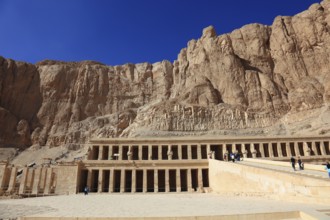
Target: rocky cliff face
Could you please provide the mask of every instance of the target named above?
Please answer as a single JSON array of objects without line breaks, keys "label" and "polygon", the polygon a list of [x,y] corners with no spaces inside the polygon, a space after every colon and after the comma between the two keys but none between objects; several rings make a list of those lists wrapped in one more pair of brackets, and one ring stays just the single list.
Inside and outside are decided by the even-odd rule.
[{"label": "rocky cliff face", "polygon": [[307,10],[293,17],[276,17],[272,26],[250,24],[230,33],[218,36],[213,27],[205,28],[200,39],[189,41],[187,47],[181,50],[177,59],[173,64],[167,61],[156,63],[129,64],[113,67],[90,61],[71,63],[52,61],[43,61],[34,65],[0,58],[0,119],[1,123],[0,136],[0,146],[26,147],[30,145],[45,146],[74,145],[88,142],[89,138],[98,137],[168,135],[230,134],[245,135],[284,135],[303,134],[316,135],[328,133],[330,90],[330,1],[324,1],[320,4],[314,4]]}]

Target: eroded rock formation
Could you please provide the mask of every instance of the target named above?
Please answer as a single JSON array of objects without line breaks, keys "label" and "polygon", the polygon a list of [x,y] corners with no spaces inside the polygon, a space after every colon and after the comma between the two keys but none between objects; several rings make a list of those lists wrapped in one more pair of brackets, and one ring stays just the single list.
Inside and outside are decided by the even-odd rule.
[{"label": "eroded rock formation", "polygon": [[[253,129],[274,130],[270,135],[291,135],[303,130],[312,134],[325,134],[330,130],[324,129],[330,122],[325,119],[329,113],[328,105],[330,98],[330,1],[326,0],[319,4],[314,4],[307,10],[292,17],[278,16],[271,26],[256,24],[247,25],[230,33],[218,36],[213,27],[205,28],[200,39],[188,42],[187,47],[181,50],[177,59],[173,64],[167,61],[155,63],[128,64],[114,67],[91,61],[77,62],[41,61],[36,65],[0,58],[0,146],[3,147],[54,146],[76,143],[85,143],[93,137],[139,136],[180,132],[189,135],[197,132],[232,131],[236,134],[244,134],[249,128],[249,135],[260,134],[257,130],[253,133]],[[304,125],[293,127],[289,125],[306,121]]]}]

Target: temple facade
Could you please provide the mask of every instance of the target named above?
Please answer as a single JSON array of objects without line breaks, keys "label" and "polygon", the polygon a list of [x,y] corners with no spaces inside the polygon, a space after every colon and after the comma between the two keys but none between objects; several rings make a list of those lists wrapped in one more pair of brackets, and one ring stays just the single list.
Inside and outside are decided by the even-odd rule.
[{"label": "temple facade", "polygon": [[90,141],[86,155],[71,162],[60,162],[55,165],[51,163],[29,167],[18,168],[5,162],[0,163],[0,194],[36,195],[71,194],[82,192],[87,185],[91,192],[98,193],[137,193],[180,192],[204,192],[210,190],[209,175],[208,171],[209,159],[222,160],[227,160],[231,153],[236,153],[243,158],[258,158],[262,159],[288,161],[291,156],[300,156],[305,162],[318,163],[323,163],[330,158],[329,137],[265,138],[231,138],[221,139],[201,137],[197,138],[184,138],[112,139],[94,139]]}]

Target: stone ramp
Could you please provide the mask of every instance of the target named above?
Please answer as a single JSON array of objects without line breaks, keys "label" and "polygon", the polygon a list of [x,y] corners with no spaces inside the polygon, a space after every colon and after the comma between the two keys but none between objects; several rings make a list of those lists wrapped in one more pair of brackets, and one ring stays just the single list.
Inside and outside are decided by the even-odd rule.
[{"label": "stone ramp", "polygon": [[223,193],[245,194],[252,195],[261,195],[281,200],[294,201],[302,201],[308,203],[330,204],[330,180],[327,176],[327,172],[323,171],[321,166],[313,167],[313,169],[309,169],[298,171],[294,171],[288,162],[281,162],[249,159],[239,162],[226,162],[214,160],[209,160],[209,172],[210,186],[214,192]]},{"label": "stone ramp", "polygon": [[245,160],[237,162],[239,164],[255,167],[273,170],[275,171],[286,172],[292,174],[306,176],[313,178],[322,179],[330,179],[325,169],[323,169],[323,166],[319,165],[314,165],[313,167],[314,169],[309,168],[309,167],[310,166],[306,165],[304,170],[299,170],[298,166],[296,164],[296,170],[294,171],[289,162],[281,162],[264,160],[256,159],[245,159]]}]

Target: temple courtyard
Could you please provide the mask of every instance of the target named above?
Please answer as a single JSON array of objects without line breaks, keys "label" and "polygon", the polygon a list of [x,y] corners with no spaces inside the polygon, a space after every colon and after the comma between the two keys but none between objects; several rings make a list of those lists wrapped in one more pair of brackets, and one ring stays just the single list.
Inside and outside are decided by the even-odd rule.
[{"label": "temple courtyard", "polygon": [[[199,216],[210,217],[205,219],[222,219],[214,216],[228,216],[224,219],[233,219],[229,217],[245,214],[274,213],[284,212],[287,213],[300,211],[315,217],[310,219],[328,219],[330,218],[327,214],[330,210],[329,204],[318,204],[313,205],[303,203],[303,201],[289,202],[269,199],[266,195],[251,196],[241,195],[224,195],[212,193],[178,193],[172,194],[168,193],[136,194],[109,194],[91,193],[86,196],[82,194],[70,195],[53,196],[19,199],[6,199],[0,200],[0,219],[14,219],[24,216],[28,216],[31,218],[20,218],[23,219],[38,219],[37,217],[48,217],[39,219],[84,219],[106,218],[108,219],[140,217],[152,219],[158,217],[174,217]],[[309,219],[294,215],[288,214],[286,218],[280,218],[270,217],[270,219]],[[265,219],[261,215],[260,218],[250,218],[253,219]]]}]

